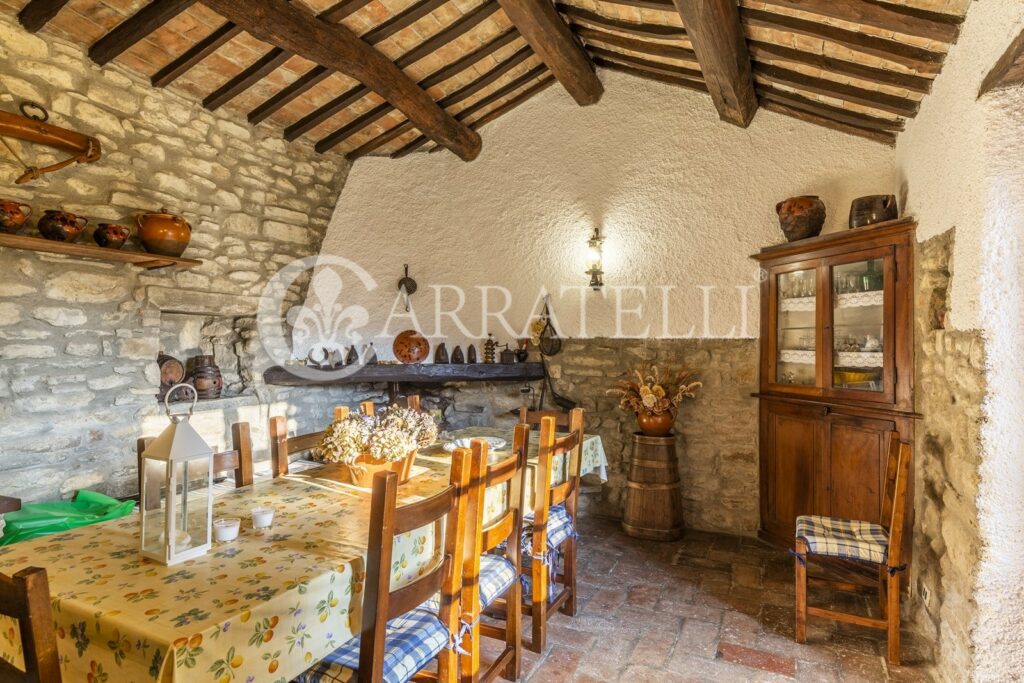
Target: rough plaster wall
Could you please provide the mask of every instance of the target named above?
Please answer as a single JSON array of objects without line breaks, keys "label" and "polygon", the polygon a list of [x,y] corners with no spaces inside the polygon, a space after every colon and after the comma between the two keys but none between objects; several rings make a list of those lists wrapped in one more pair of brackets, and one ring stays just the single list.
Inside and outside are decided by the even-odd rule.
[{"label": "rough plaster wall", "polygon": [[945,65],[915,119],[908,121],[906,130],[897,138],[896,155],[901,187],[900,197],[905,213],[916,216],[919,222],[918,239],[923,240],[957,227],[954,259],[958,274],[954,278],[947,326],[962,330],[982,328],[979,305],[983,256],[983,219],[988,199],[986,188],[988,159],[984,140],[987,122],[986,108],[978,104],[977,93],[983,78],[1024,24],[1024,4],[1016,0],[981,0],[973,3],[956,45],[951,49]]},{"label": "rough plaster wall", "polygon": [[[412,300],[418,320],[428,333],[434,331],[434,295],[425,285],[445,283],[467,287],[466,322],[471,334],[481,334],[478,284],[509,287],[514,299],[507,318],[517,329],[525,323],[541,285],[551,290],[563,332],[579,336],[579,290],[557,297],[560,286],[586,286],[585,246],[595,224],[606,234],[605,283],[650,287],[642,318],[624,315],[620,336],[639,337],[648,323],[652,337],[664,333],[660,285],[676,286],[669,301],[671,335],[682,335],[695,326],[694,336],[724,337],[735,325],[737,336],[757,337],[757,289],[748,293],[746,334],[738,286],[758,284],[750,253],[783,240],[773,208],[780,199],[799,194],[819,194],[827,204],[829,229],[844,229],[850,201],[861,194],[895,191],[892,149],[761,110],[748,130],[721,123],[706,95],[605,71],[606,92],[599,105],[579,108],[559,87],[553,87],[485,129],[481,157],[467,165],[448,153],[412,155],[401,160],[366,158],[354,164],[324,242],[323,253],[351,257],[367,269],[382,286],[365,300],[370,312],[390,311],[402,265],[408,262],[422,289]],[[603,296],[586,290],[589,336],[615,336],[616,294],[608,288]],[[710,296],[712,314],[708,331],[703,326],[703,293],[699,285],[717,286]],[[638,292],[621,293],[622,310],[639,306]],[[443,331],[451,340],[462,336],[450,324]],[[391,325],[391,334],[408,326],[407,318]],[[445,292],[445,307],[454,306],[455,298]],[[512,336],[488,325],[503,341]],[[492,294],[492,309],[502,302]]]},{"label": "rough plaster wall", "polygon": [[[1024,96],[1019,88],[976,98],[981,80],[1024,25],[1024,4],[1010,0],[983,0],[972,5],[957,45],[952,49],[945,68],[918,116],[898,139],[897,158],[908,210],[920,218],[919,238],[926,238],[956,227],[949,325],[961,330],[980,329],[984,339],[988,390],[984,397],[976,506],[980,556],[975,560],[973,628],[968,646],[974,650],[969,675],[979,681],[1020,680],[1024,661],[1024,615],[1018,607],[1024,595],[1024,502],[1020,492],[1024,489],[1024,425],[1019,418],[1024,407],[1023,368],[1019,353],[1024,307],[1021,233],[1024,210],[1021,133],[1024,123],[1020,111]],[[942,667],[938,674],[946,680],[964,680],[964,669]]]}]

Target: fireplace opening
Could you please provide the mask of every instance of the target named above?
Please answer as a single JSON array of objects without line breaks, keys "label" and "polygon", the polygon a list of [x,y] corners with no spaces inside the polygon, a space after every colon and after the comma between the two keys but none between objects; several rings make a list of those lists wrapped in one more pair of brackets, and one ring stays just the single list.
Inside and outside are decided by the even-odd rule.
[{"label": "fireplace opening", "polygon": [[[156,397],[161,400],[176,378],[197,388],[200,401],[254,394],[253,371],[255,359],[256,323],[254,316],[236,317],[164,312],[161,316],[160,352],[161,384]],[[171,396],[173,400],[186,396]]]}]

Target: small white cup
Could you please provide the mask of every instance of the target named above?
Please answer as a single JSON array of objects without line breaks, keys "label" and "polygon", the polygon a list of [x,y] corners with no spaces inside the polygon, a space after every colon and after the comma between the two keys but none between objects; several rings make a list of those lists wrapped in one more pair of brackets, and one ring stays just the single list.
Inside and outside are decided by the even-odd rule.
[{"label": "small white cup", "polygon": [[255,508],[251,510],[252,518],[252,525],[254,529],[262,529],[270,527],[272,525],[274,514],[274,508]]},{"label": "small white cup", "polygon": [[240,518],[219,518],[214,521],[214,532],[215,540],[219,542],[226,542],[234,540],[238,537],[240,528]]}]

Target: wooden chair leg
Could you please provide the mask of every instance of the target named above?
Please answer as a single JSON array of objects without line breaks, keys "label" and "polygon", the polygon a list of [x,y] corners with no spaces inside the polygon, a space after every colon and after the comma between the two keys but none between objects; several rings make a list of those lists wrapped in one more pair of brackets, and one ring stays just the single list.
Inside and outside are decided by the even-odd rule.
[{"label": "wooden chair leg", "polygon": [[888,662],[897,667],[900,663],[900,581],[899,572],[894,575],[888,577],[887,586],[887,622]]},{"label": "wooden chair leg", "polygon": [[521,675],[521,664],[523,651],[521,633],[522,595],[522,587],[517,578],[506,595],[506,607],[505,624],[506,646],[512,648],[513,652],[512,658],[500,675],[506,680],[518,681]]},{"label": "wooden chair leg", "polygon": [[563,582],[565,587],[569,592],[568,598],[562,607],[560,611],[565,614],[572,617],[576,616],[577,612],[576,577],[577,553],[577,541],[573,538],[569,538],[565,543],[564,555]]},{"label": "wooden chair leg", "polygon": [[887,591],[888,575],[886,567],[880,566],[878,570],[879,574],[879,612],[880,618],[885,619],[887,615]]},{"label": "wooden chair leg", "polygon": [[469,655],[461,654],[458,659],[461,672],[461,683],[476,683],[480,680],[481,662],[481,639],[479,619],[477,619],[470,630],[463,636],[461,646]]},{"label": "wooden chair leg", "polygon": [[797,539],[795,550],[798,556],[794,558],[795,566],[795,593],[796,597],[795,632],[795,640],[799,643],[806,643],[807,603],[807,573],[806,566],[807,546],[803,540]]},{"label": "wooden chair leg", "polygon": [[547,618],[548,569],[545,563],[535,558],[531,564],[532,581],[531,614],[532,637],[530,649],[538,654],[543,652],[546,642],[546,633],[545,629]]}]

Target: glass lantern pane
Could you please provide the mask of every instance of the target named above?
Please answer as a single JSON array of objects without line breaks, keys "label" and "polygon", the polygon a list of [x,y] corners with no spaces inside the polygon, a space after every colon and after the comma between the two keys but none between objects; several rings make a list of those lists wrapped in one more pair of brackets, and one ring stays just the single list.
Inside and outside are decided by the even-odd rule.
[{"label": "glass lantern pane", "polygon": [[816,271],[812,269],[779,274],[777,279],[778,303],[778,313],[776,383],[813,386],[816,382]]},{"label": "glass lantern pane", "polygon": [[175,506],[177,532],[174,553],[178,554],[203,545],[209,542],[208,512],[208,502],[211,494],[209,476],[209,460],[205,458],[175,463],[177,486]]},{"label": "glass lantern pane", "polygon": [[884,355],[882,346],[884,337],[884,266],[882,258],[832,266],[834,347],[833,384],[834,388],[876,392],[884,391],[883,371]]},{"label": "glass lantern pane", "polygon": [[142,503],[145,508],[143,513],[142,546],[144,551],[163,555],[163,541],[166,519],[162,493],[163,484],[166,480],[167,465],[166,461],[144,459],[143,472],[143,491],[150,491],[153,495],[144,497]]}]

